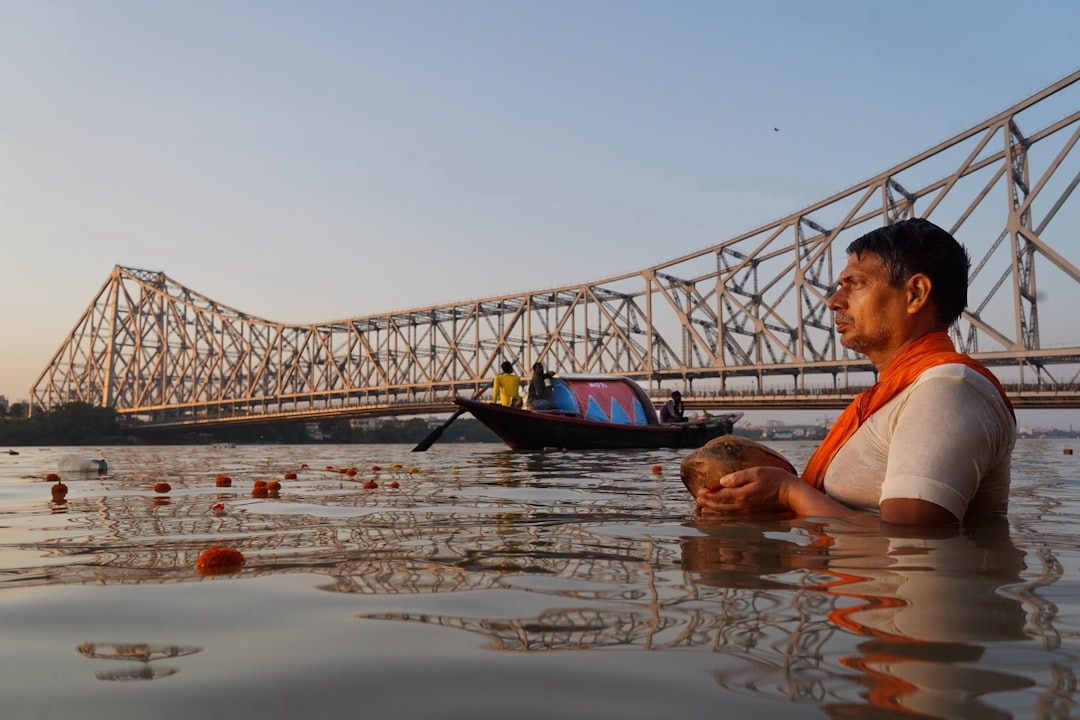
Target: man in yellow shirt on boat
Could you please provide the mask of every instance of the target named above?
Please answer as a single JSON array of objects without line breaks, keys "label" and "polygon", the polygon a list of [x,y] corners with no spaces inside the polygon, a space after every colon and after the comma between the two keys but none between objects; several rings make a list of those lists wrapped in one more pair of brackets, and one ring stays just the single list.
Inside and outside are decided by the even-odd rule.
[{"label": "man in yellow shirt on boat", "polygon": [[521,378],[514,371],[513,364],[505,360],[501,365],[501,373],[495,376],[492,386],[493,402],[510,407],[522,407],[522,399],[520,394]]}]

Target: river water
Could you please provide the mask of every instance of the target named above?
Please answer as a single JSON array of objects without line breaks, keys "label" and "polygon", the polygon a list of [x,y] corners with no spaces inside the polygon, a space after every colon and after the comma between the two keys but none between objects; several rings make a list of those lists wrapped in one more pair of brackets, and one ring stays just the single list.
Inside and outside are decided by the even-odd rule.
[{"label": "river water", "polygon": [[[0,456],[0,701],[4,719],[187,718],[745,718],[1077,718],[1080,581],[1080,459],[1065,440],[1024,440],[1015,449],[1011,514],[1006,521],[933,537],[891,537],[842,525],[789,519],[695,523],[677,468],[686,451],[513,453],[498,444],[437,444],[424,454],[404,445],[19,448]],[[109,474],[63,472],[67,497],[54,502],[47,477],[69,453],[98,457],[109,463]],[[196,560],[212,546],[238,550],[245,564],[231,572],[200,574]],[[809,442],[772,443],[800,468],[814,448]],[[259,479],[281,482],[277,497],[251,497]],[[229,476],[232,487],[218,487],[217,475]]]}]

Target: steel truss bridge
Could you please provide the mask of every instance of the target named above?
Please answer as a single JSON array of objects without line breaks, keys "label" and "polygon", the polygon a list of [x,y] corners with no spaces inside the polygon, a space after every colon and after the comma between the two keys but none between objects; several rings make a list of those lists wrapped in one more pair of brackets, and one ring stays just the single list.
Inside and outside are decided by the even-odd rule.
[{"label": "steel truss bridge", "polygon": [[877,226],[920,215],[953,232],[973,256],[968,309],[951,331],[958,347],[995,369],[1019,408],[1080,407],[1080,342],[1075,313],[1079,311],[1080,204],[1071,198],[1080,180],[1080,70],[977,125],[861,183],[781,219],[708,248],[635,272],[585,284],[309,325],[278,324],[220,304],[161,273],[116,266],[30,391],[31,413],[78,401],[115,408],[119,416],[152,427],[446,412],[454,395],[478,393],[507,358],[521,371],[537,360],[559,373],[601,373],[633,377],[660,398],[680,388],[693,408],[842,408],[856,392],[873,382],[872,366],[838,344],[826,303],[849,242]]}]

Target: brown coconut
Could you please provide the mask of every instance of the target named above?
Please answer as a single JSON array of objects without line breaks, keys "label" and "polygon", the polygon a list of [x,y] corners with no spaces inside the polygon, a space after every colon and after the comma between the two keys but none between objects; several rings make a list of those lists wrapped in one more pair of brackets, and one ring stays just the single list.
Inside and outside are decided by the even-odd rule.
[{"label": "brown coconut", "polygon": [[727,435],[715,438],[693,452],[684,459],[680,467],[680,476],[684,484],[695,498],[700,490],[714,487],[722,476],[735,471],[758,466],[773,466],[781,468],[793,474],[797,474],[795,468],[779,453],[755,441],[735,435]]}]

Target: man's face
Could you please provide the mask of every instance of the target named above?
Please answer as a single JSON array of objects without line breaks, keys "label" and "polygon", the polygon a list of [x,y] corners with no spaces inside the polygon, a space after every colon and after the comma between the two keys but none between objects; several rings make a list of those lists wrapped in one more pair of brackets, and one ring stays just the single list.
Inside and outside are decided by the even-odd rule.
[{"label": "man's face", "polygon": [[844,346],[867,356],[872,362],[887,361],[910,339],[911,328],[910,317],[907,311],[908,293],[906,286],[894,287],[890,285],[888,274],[880,257],[873,253],[863,252],[861,258],[851,253],[846,267],[842,270],[836,290],[828,302],[829,309],[834,312],[835,325]]}]

